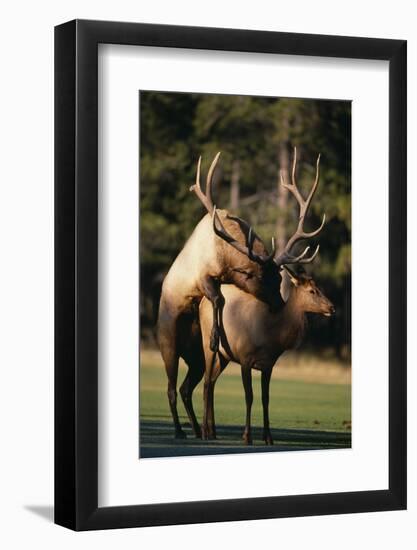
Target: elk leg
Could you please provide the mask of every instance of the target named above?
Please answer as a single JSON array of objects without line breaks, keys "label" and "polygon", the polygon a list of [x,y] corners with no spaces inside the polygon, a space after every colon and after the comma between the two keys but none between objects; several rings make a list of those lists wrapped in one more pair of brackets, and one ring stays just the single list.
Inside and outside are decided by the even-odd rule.
[{"label": "elk leg", "polygon": [[205,372],[204,379],[203,402],[203,412],[202,435],[203,440],[212,438],[213,434],[209,427],[209,419],[211,422],[212,416],[211,408],[213,407],[213,391],[211,379],[215,366],[216,360],[218,360],[218,354],[208,349],[205,358]]},{"label": "elk leg", "polygon": [[204,413],[202,429],[203,439],[217,439],[214,412],[214,390],[216,381],[227,365],[229,361],[220,354],[213,353],[212,355],[207,358],[207,362],[208,366],[206,370],[204,389]]},{"label": "elk leg", "polygon": [[269,425],[269,391],[271,375],[272,371],[272,367],[262,372],[261,377],[262,400],[263,414],[263,439],[267,445],[273,445],[273,441]]},{"label": "elk leg", "polygon": [[204,382],[204,410],[202,430],[202,437],[204,440],[215,439],[216,437],[215,430],[213,426],[213,414],[214,388],[212,383],[210,380]]},{"label": "elk leg", "polygon": [[203,439],[216,439],[216,431],[214,417],[214,389],[215,383],[222,369],[220,364],[219,353],[213,353],[211,357],[208,358],[209,362],[208,368],[206,368],[204,386],[204,410],[202,432]]},{"label": "elk leg", "polygon": [[177,366],[175,367],[171,365],[166,365],[166,369],[168,378],[168,387],[167,392],[170,408],[174,423],[175,433],[175,438],[182,439],[186,439],[186,433],[182,429],[179,419],[177,408],[177,393],[176,388],[177,384],[178,364],[178,357],[176,360]]},{"label": "elk leg", "polygon": [[204,410],[202,430],[202,438],[206,440],[212,439],[216,439],[216,434],[214,422],[214,383],[210,380],[205,380],[204,385]]},{"label": "elk leg", "polygon": [[216,382],[218,378],[228,364],[228,360],[227,360],[221,355],[217,354],[218,360],[215,365],[212,374],[211,382],[212,384],[211,405],[210,412],[209,426],[214,439],[218,438],[217,437],[216,432],[216,428],[214,412],[214,391]]},{"label": "elk leg", "polygon": [[[168,379],[167,395],[172,416],[174,424],[175,434],[175,438],[182,439],[186,439],[186,434],[183,430],[180,423],[179,418],[177,407],[177,392],[176,388],[177,382],[177,375],[178,365],[176,368],[169,364],[166,368]],[[178,364],[178,359],[176,361]]]},{"label": "elk leg", "polygon": [[188,372],[180,388],[180,393],[189,419],[196,438],[201,438],[202,436],[200,426],[198,422],[193,408],[192,397],[193,391],[203,377],[204,370],[201,362],[195,363],[190,361]]},{"label": "elk leg", "polygon": [[213,307],[213,324],[210,339],[210,349],[214,352],[218,351],[219,347],[219,328],[221,312],[224,300],[221,294],[219,281],[211,277],[206,277],[202,282],[203,291],[205,296],[209,299]]},{"label": "elk leg", "polygon": [[177,351],[176,338],[176,323],[166,320],[160,315],[158,330],[158,340],[161,353],[165,366],[168,382],[167,394],[170,408],[174,424],[175,432],[175,437],[181,439],[185,439],[187,434],[182,430],[177,409],[177,391],[178,363],[179,359]]},{"label": "elk leg", "polygon": [[253,401],[252,379],[252,375],[251,368],[242,366],[241,369],[241,375],[245,393],[246,409],[246,423],[245,428],[243,434],[243,439],[246,445],[252,445],[251,422],[251,409]]}]

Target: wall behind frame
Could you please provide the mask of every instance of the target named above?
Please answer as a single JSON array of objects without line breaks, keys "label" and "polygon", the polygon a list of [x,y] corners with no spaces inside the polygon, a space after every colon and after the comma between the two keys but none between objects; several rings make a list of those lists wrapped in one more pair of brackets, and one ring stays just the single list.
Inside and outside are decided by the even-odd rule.
[{"label": "wall behind frame", "polygon": [[[185,0],[178,0],[174,3],[161,0],[146,3],[64,0],[60,3],[44,0],[36,3],[25,1],[8,4],[0,37],[2,49],[1,127],[2,161],[0,165],[2,261],[0,276],[2,383],[0,387],[0,417],[2,421],[2,446],[0,476],[1,488],[0,507],[3,523],[0,540],[4,547],[14,549],[30,544],[48,549],[87,548],[99,544],[102,549],[111,548],[116,544],[124,548],[212,548],[213,544],[225,546],[232,544],[242,549],[274,543],[298,549],[311,548],[333,549],[336,543],[340,550],[360,547],[368,536],[381,550],[391,548],[399,541],[404,549],[415,547],[415,524],[417,520],[416,472],[413,466],[417,459],[417,401],[413,392],[417,385],[416,308],[417,304],[416,285],[409,287],[409,511],[314,518],[287,519],[225,524],[185,526],[75,534],[52,524],[53,468],[53,102],[53,26],[75,17],[140,22],[247,28],[266,30],[407,39],[410,72],[408,76],[409,98],[417,96],[417,40],[411,3],[401,0],[380,5],[377,18],[373,3],[355,2],[345,3],[336,10],[333,2],[323,0],[280,3],[240,1],[238,10],[236,3],[214,0],[200,9]],[[417,186],[409,185],[409,281],[417,279],[416,243],[417,219],[413,211],[417,202]],[[409,125],[409,151],[417,149],[417,106],[411,100],[408,107]],[[409,155],[409,182],[417,181],[417,174],[413,155]]]}]

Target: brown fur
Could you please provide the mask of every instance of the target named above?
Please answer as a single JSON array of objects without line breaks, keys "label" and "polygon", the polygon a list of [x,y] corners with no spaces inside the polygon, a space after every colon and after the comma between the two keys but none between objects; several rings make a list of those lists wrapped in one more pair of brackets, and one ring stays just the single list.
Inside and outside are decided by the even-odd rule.
[{"label": "brown fur", "polygon": [[[246,425],[243,437],[247,444],[251,444],[250,413],[252,398],[251,368],[262,371],[262,398],[264,413],[264,439],[267,444],[273,444],[269,426],[269,415],[268,411],[269,395],[269,382],[273,366],[283,352],[297,346],[303,337],[305,326],[305,313],[309,312],[330,316],[334,311],[333,305],[322,293],[311,278],[304,275],[298,276],[291,274],[293,285],[289,292],[289,296],[284,308],[278,312],[272,312],[264,303],[233,286],[221,287],[225,300],[223,311],[223,322],[219,353],[217,357],[208,347],[208,335],[212,322],[212,317],[209,305],[205,299],[200,303],[200,323],[206,364],[204,393],[205,403],[203,426],[203,436],[208,438],[215,437],[215,431],[213,402],[214,386],[218,377],[231,360],[241,364],[242,378],[244,384],[247,409]],[[288,277],[287,273],[282,276]]]},{"label": "brown fur", "polygon": [[[310,263],[318,253],[318,246],[313,254],[307,257],[308,247],[298,256],[294,256],[294,247],[300,241],[317,235],[322,229],[326,217],[319,228],[309,234],[304,231],[304,220],[317,187],[319,175],[319,155],[316,165],[316,177],[308,197],[304,200],[295,183],[296,149],[294,155],[291,185],[282,181],[283,185],[294,195],[299,205],[299,219],[297,229],[279,255],[274,249],[269,256],[262,242],[245,222],[223,210],[216,210],[211,193],[213,175],[220,153],[216,155],[208,171],[205,192],[200,187],[201,156],[197,164],[196,182],[191,188],[209,213],[200,222],[170,268],[163,284],[157,326],[157,335],[168,378],[168,397],[177,437],[185,437],[178,418],[176,389],[179,357],[184,357],[189,367],[186,389],[182,386],[181,395],[196,436],[200,437],[200,429],[192,409],[191,393],[203,374],[196,364],[197,360],[192,355],[187,362],[185,347],[190,336],[192,311],[204,296],[211,302],[212,312],[208,349],[213,353],[218,351],[220,333],[222,322],[222,308],[224,300],[220,288],[220,284],[234,284],[239,289],[260,302],[269,313],[280,311],[283,304],[279,290],[280,283],[279,266],[297,263]],[[251,391],[248,375],[241,370],[247,399]],[[199,356],[197,331],[192,339],[195,348],[195,357]],[[265,378],[263,386],[269,386],[269,381]]]},{"label": "brown fur", "polygon": [[[195,377],[187,387],[187,391],[191,392],[203,376],[204,366],[198,369],[196,358],[202,356],[202,352],[195,351],[195,356],[189,354],[184,347],[189,335],[190,315],[204,296],[211,302],[214,312],[221,309],[222,297],[220,291],[220,284],[232,284],[266,302],[272,307],[278,308],[281,302],[278,290],[280,282],[279,271],[273,262],[266,266],[262,266],[250,260],[215,234],[212,227],[212,218],[208,213],[198,224],[182,250],[173,263],[163,283],[157,323],[157,338],[168,376],[168,397],[177,437],[186,437],[179,423],[176,403],[177,397],[176,389],[179,357],[185,358],[190,370],[194,369]],[[227,232],[244,245],[246,239],[244,222],[240,223],[238,218],[232,217],[224,210],[216,210]],[[219,326],[218,316],[213,313],[210,334],[210,348],[215,349]],[[196,436],[200,436],[200,429],[193,411],[186,404],[188,392],[184,403]],[[261,239],[256,237],[253,248],[256,253],[267,254]],[[194,336],[193,341],[199,338]]]}]

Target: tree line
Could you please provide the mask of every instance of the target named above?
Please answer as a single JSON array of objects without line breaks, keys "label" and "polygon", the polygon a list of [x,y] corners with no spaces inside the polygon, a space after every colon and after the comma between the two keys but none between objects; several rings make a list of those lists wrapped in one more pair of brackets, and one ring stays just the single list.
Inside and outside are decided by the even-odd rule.
[{"label": "tree line", "polygon": [[151,338],[162,280],[174,259],[204,213],[202,205],[188,189],[194,182],[198,157],[202,154],[202,181],[215,154],[219,151],[223,153],[214,178],[214,194],[218,208],[228,208],[249,222],[268,246],[273,235],[281,248],[296,227],[298,210],[294,200],[280,184],[280,173],[290,178],[294,146],[297,147],[297,183],[306,196],[314,180],[317,155],[321,154],[319,188],[312,203],[306,229],[313,229],[320,224],[322,213],[326,212],[326,225],[318,238],[321,254],[308,269],[336,306],[337,314],[330,324],[315,320],[309,331],[306,343],[349,359],[350,350],[351,248],[351,102],[306,99],[154,92],[140,92],[140,250],[141,272],[141,338]]}]

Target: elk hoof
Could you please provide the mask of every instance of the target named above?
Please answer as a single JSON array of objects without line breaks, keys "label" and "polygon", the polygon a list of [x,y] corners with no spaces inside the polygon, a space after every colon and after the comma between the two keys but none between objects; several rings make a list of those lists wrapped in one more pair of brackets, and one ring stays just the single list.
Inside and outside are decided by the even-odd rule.
[{"label": "elk hoof", "polygon": [[181,429],[177,429],[175,432],[175,439],[186,439],[187,437],[186,433]]},{"label": "elk hoof", "polygon": [[203,440],[212,440],[216,439],[216,434],[214,430],[212,428],[206,427],[203,426],[202,430],[201,437]]},{"label": "elk hoof", "polygon": [[194,432],[195,438],[200,439],[202,439],[202,434],[201,429],[199,425],[196,425],[194,428]]},{"label": "elk hoof", "polygon": [[242,438],[244,442],[244,444],[250,446],[248,445],[253,445],[252,436],[246,432],[244,432]]}]

